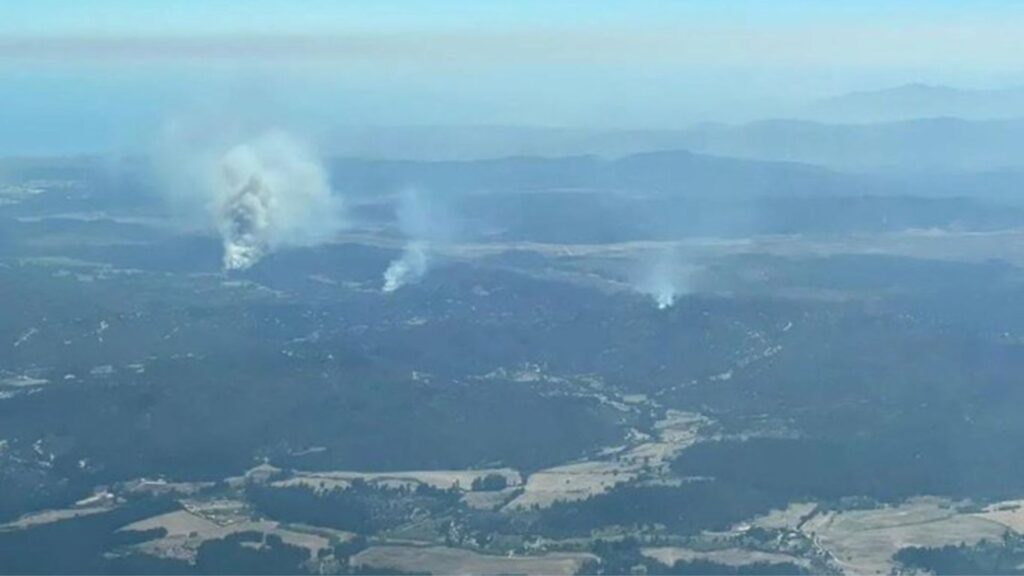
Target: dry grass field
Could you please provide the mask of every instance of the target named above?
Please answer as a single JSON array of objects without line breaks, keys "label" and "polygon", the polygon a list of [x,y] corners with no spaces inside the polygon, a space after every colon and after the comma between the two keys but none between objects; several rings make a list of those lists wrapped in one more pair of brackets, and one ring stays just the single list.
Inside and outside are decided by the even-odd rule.
[{"label": "dry grass field", "polygon": [[472,551],[436,546],[421,547],[407,546],[373,546],[350,558],[350,564],[355,567],[407,572],[428,572],[432,574],[475,574],[479,575],[526,574],[570,575],[576,573],[586,560],[597,560],[593,555],[580,553],[552,553],[536,556],[496,556],[479,554]]}]

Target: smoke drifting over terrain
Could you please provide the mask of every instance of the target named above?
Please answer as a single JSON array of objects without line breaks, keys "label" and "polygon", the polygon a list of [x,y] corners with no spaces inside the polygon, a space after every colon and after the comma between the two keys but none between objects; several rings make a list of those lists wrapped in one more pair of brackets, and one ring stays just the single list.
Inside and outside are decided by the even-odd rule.
[{"label": "smoke drifting over terrain", "polygon": [[414,240],[405,247],[400,258],[392,261],[384,273],[384,284],[382,290],[386,293],[392,292],[405,285],[417,282],[425,275],[428,265],[428,257],[425,244]]},{"label": "smoke drifting over terrain", "polygon": [[270,133],[233,147],[220,158],[219,169],[211,189],[211,207],[224,243],[224,269],[244,269],[251,266],[267,253],[281,247],[311,245],[326,241],[341,228],[341,201],[332,195],[326,172],[309,151],[286,134]]},{"label": "smoke drifting over terrain", "polygon": [[695,267],[681,264],[673,251],[665,250],[642,263],[635,278],[634,285],[637,291],[651,297],[659,310],[663,310],[672,307],[680,296],[686,294],[691,290],[692,279],[696,271]]},{"label": "smoke drifting over terrain", "polygon": [[281,248],[316,245],[328,240],[344,226],[342,199],[332,193],[326,171],[313,153],[290,135],[280,131],[269,131],[256,136],[220,146],[197,141],[197,136],[165,146],[164,152],[171,150],[170,159],[162,158],[163,164],[172,164],[177,173],[169,187],[174,200],[182,200],[205,213],[207,224],[220,234],[223,244],[223,269],[228,270],[244,270],[256,264],[262,257]]},{"label": "smoke drifting over terrain", "polygon": [[447,212],[441,208],[437,200],[429,201],[423,193],[413,190],[408,190],[400,195],[396,212],[397,221],[399,229],[406,238],[406,244],[400,257],[390,263],[384,274],[383,292],[388,293],[421,280],[432,264],[431,245],[440,242],[449,242],[454,234],[455,227]]}]

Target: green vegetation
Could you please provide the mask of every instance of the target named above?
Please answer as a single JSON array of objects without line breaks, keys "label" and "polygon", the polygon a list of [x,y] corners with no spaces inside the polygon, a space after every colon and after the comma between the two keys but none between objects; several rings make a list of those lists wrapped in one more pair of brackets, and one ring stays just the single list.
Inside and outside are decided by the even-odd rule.
[{"label": "green vegetation", "polygon": [[677,486],[624,486],[582,501],[558,503],[540,512],[535,525],[531,527],[539,533],[552,537],[565,537],[587,535],[595,528],[617,525],[634,528],[662,524],[675,533],[690,534],[705,530],[719,530],[729,528],[732,524],[782,505],[787,501],[784,496],[750,488],[742,484],[717,482],[695,482]]},{"label": "green vegetation", "polygon": [[121,550],[132,544],[150,539],[154,534],[128,534],[116,532],[119,528],[127,524],[176,509],[178,503],[165,498],[138,500],[108,512],[40,525],[21,530],[0,531],[0,572],[8,574],[74,573],[81,574],[101,574],[119,572],[120,560],[116,557],[107,557],[108,552]]},{"label": "green vegetation", "polygon": [[908,547],[900,550],[893,558],[908,570],[926,571],[940,576],[947,575],[1004,575],[1024,573],[1024,540],[1021,536],[1008,533],[1002,542],[983,541],[973,546],[961,545],[936,548]]},{"label": "green vegetation", "polygon": [[776,563],[758,562],[742,565],[727,565],[704,560],[679,561],[669,567],[641,554],[639,542],[633,537],[615,541],[597,540],[593,546],[593,551],[602,561],[587,564],[581,573],[588,574],[605,574],[609,575],[637,573],[638,568],[644,573],[654,575],[703,575],[726,576],[753,575],[772,575],[777,576],[807,574],[806,570],[792,563]]},{"label": "green vegetation", "polygon": [[201,574],[293,574],[305,571],[303,564],[310,558],[307,550],[284,543],[278,536],[255,533],[240,533],[227,536],[223,539],[206,541],[199,548],[194,571]]},{"label": "green vegetation", "polygon": [[482,477],[479,477],[473,480],[470,488],[474,491],[499,491],[505,489],[508,485],[507,478],[501,474],[490,473]]},{"label": "green vegetation", "polygon": [[357,479],[349,488],[331,490],[319,494],[311,489],[303,487],[276,488],[253,486],[247,490],[246,497],[261,512],[273,518],[288,522],[296,522],[329,527],[367,535],[398,526],[408,521],[415,514],[428,514],[448,511],[458,505],[459,495],[453,491],[444,491],[421,485],[414,489],[400,488],[393,489],[374,487]]}]

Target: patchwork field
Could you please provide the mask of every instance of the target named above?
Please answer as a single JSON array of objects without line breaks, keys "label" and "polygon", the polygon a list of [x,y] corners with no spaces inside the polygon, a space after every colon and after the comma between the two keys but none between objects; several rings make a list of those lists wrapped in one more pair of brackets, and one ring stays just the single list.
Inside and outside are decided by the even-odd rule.
[{"label": "patchwork field", "polygon": [[296,472],[293,477],[275,482],[273,486],[304,486],[320,491],[335,488],[347,488],[354,480],[361,480],[373,484],[384,486],[411,485],[421,484],[442,490],[454,489],[469,490],[475,481],[493,475],[502,476],[510,487],[522,484],[522,479],[518,471],[508,468],[495,468],[474,470],[430,470],[375,473],[350,471],[310,472]]},{"label": "patchwork field", "polygon": [[266,535],[277,535],[285,543],[307,549],[314,558],[319,551],[330,547],[331,543],[330,539],[321,534],[284,528],[277,522],[262,520],[242,519],[230,522],[217,522],[194,511],[186,510],[179,510],[133,523],[122,528],[121,531],[140,532],[162,529],[167,532],[160,538],[142,543],[135,547],[138,551],[158,557],[194,561],[197,551],[204,541],[223,538],[229,535],[245,532],[256,532]]},{"label": "patchwork field", "polygon": [[610,456],[602,460],[591,460],[563,465],[536,472],[528,477],[521,494],[506,505],[509,510],[522,510],[548,507],[556,502],[582,500],[608,491],[618,484],[635,480],[641,472],[662,472],[666,464],[681,451],[698,441],[700,429],[711,421],[700,414],[669,410],[664,419],[657,422],[654,427],[655,437],[644,435],[634,435],[632,445],[607,451]]},{"label": "patchwork field", "polygon": [[809,569],[811,564],[807,560],[784,554],[734,548],[708,551],[701,551],[678,547],[653,547],[642,549],[642,554],[670,567],[680,561],[690,562],[698,560],[733,566],[742,566],[754,563],[792,563]]},{"label": "patchwork field", "polygon": [[929,547],[964,544],[973,544],[985,539],[996,540],[1001,539],[1007,528],[1004,524],[969,513],[961,513],[947,500],[923,497],[910,500],[900,505],[874,509],[837,512],[831,511],[817,514],[803,524],[802,531],[811,537],[819,547],[828,552],[845,573],[860,574],[889,574],[893,567],[892,556],[902,548],[910,546]]},{"label": "patchwork field", "polygon": [[470,574],[487,575],[510,574],[536,574],[569,575],[576,573],[587,560],[597,560],[594,555],[579,553],[553,553],[537,556],[495,556],[479,554],[471,551],[437,546],[422,547],[404,546],[373,546],[352,557],[350,561],[351,566],[388,571],[415,572],[428,572],[432,574]]},{"label": "patchwork field", "polygon": [[986,506],[982,512],[974,514],[974,516],[982,519],[999,523],[1018,533],[1024,534],[1024,500],[1014,500],[995,503]]}]

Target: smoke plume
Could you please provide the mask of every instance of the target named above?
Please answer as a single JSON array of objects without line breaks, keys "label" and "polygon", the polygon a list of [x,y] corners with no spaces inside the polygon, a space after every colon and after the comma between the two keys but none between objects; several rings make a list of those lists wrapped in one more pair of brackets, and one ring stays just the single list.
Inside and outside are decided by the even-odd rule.
[{"label": "smoke plume", "polygon": [[315,245],[330,240],[343,226],[343,206],[341,198],[332,193],[326,171],[313,153],[296,139],[281,131],[269,131],[250,138],[214,143],[195,132],[185,139],[181,133],[170,133],[170,140],[161,149],[164,174],[175,173],[165,178],[174,201],[185,206],[193,214],[201,210],[207,225],[220,235],[223,245],[223,269],[242,270],[251,267],[267,254],[283,248]]},{"label": "smoke plume", "polygon": [[382,290],[386,293],[392,292],[405,285],[419,281],[427,273],[428,259],[426,247],[422,242],[414,241],[407,244],[400,258],[392,261],[384,273],[384,284]]},{"label": "smoke plume", "polygon": [[665,250],[643,261],[634,281],[635,290],[651,297],[658,309],[662,310],[672,307],[680,296],[690,292],[693,279],[698,270],[695,266],[682,264],[672,250]]},{"label": "smoke plume", "polygon": [[413,190],[408,190],[399,196],[396,213],[399,230],[406,238],[406,244],[400,257],[390,263],[384,274],[383,292],[390,293],[406,285],[420,281],[430,268],[433,258],[431,253],[432,247],[438,243],[451,241],[455,231],[455,227],[446,210],[442,208],[437,198],[428,199],[423,193]]}]

